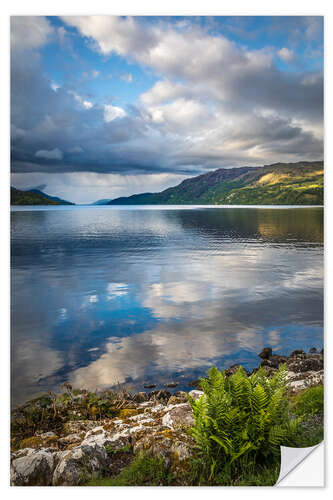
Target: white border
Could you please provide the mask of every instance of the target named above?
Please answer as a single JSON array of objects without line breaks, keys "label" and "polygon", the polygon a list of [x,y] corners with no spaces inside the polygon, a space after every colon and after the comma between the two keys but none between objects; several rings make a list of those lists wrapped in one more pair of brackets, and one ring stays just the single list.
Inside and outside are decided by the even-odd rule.
[{"label": "white border", "polygon": [[[326,278],[330,275],[332,268],[327,255],[332,247],[331,242],[332,236],[333,216],[330,198],[332,187],[330,181],[333,165],[329,165],[330,138],[329,115],[328,110],[332,108],[329,89],[332,93],[332,78],[330,82],[330,67],[328,58],[331,47],[333,25],[330,14],[332,2],[323,0],[281,0],[277,3],[257,0],[234,0],[230,3],[219,0],[206,0],[202,2],[195,0],[170,0],[163,2],[148,0],[123,0],[119,3],[108,0],[96,0],[90,3],[79,1],[60,0],[47,2],[39,0],[11,0],[8,4],[2,3],[0,20],[1,52],[1,130],[1,182],[0,211],[2,236],[1,255],[2,274],[1,307],[1,379],[2,383],[1,402],[1,438],[0,486],[3,496],[13,498],[23,496],[29,499],[47,495],[55,498],[62,494],[77,498],[89,498],[93,495],[108,497],[112,496],[121,497],[131,495],[140,498],[148,498],[191,495],[200,498],[206,494],[212,497],[227,495],[229,500],[240,494],[253,496],[282,495],[282,490],[278,488],[252,488],[169,488],[111,488],[99,488],[93,491],[89,488],[41,488],[10,488],[8,484],[9,412],[9,235],[9,47],[9,15],[105,14],[122,15],[300,15],[325,15],[325,67],[326,151],[325,158],[326,204],[325,214],[326,224]],[[327,351],[330,342],[328,297],[332,295],[329,290],[331,281],[327,279],[325,303],[326,335],[325,356],[328,362]],[[323,489],[302,488],[300,492],[304,500],[315,495],[326,496],[331,488],[329,476],[326,475],[328,486]],[[332,468],[332,462],[328,458],[329,453],[326,453],[326,472]],[[294,495],[295,491],[284,488],[283,495]],[[326,424],[326,449],[330,432]],[[326,407],[326,422],[329,423],[329,408]],[[326,390],[329,383],[327,381],[328,369],[326,365]]]}]

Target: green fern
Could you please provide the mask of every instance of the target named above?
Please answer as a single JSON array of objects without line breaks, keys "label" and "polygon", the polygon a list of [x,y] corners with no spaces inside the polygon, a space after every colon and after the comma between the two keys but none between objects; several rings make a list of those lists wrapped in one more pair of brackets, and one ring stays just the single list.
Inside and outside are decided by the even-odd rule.
[{"label": "green fern", "polygon": [[279,456],[280,446],[292,443],[299,424],[299,419],[290,419],[288,398],[286,396],[287,381],[286,377],[287,371],[283,365],[273,377],[269,379],[264,369],[260,369],[255,373],[248,377],[241,368],[229,378],[222,372],[213,367],[209,370],[206,378],[201,379],[201,385],[204,395],[198,400],[188,397],[193,410],[194,422],[192,433],[208,467],[208,476],[212,470],[217,472],[227,464],[236,464],[240,461],[249,460],[264,464],[268,457],[274,458]]}]

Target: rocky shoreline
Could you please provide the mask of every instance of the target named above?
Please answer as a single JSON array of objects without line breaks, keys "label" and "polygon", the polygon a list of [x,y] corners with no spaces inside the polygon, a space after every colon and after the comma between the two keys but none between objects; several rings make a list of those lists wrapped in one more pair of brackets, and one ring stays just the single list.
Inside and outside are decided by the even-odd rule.
[{"label": "rocky shoreline", "polygon": [[[104,474],[114,475],[118,473],[126,466],[133,456],[141,452],[146,452],[155,457],[161,458],[175,476],[181,477],[195,448],[195,442],[189,431],[193,424],[192,410],[186,392],[178,391],[173,394],[166,390],[142,392],[132,395],[125,392],[115,393],[111,391],[91,395],[86,390],[74,391],[68,384],[64,384],[65,392],[62,398],[43,396],[25,404],[12,412],[11,467],[11,485],[17,486],[30,485],[56,486],[60,485],[69,486],[84,484],[91,479],[99,477]],[[259,356],[262,360],[260,364],[267,372],[268,376],[272,376],[282,364],[286,364],[288,372],[288,394],[294,395],[310,387],[321,385],[324,379],[323,360],[323,350],[319,352],[313,347],[308,354],[301,350],[294,351],[288,356],[273,354],[272,349],[267,347],[260,352]],[[204,393],[195,389],[188,393],[194,399],[199,399]],[[239,365],[234,365],[224,372],[229,377],[238,370]]]}]

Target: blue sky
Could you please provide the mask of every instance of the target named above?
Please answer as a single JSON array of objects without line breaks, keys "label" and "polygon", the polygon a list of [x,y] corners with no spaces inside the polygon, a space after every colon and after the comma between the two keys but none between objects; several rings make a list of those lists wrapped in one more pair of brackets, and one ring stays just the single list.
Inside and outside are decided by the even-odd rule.
[{"label": "blue sky", "polygon": [[145,191],[157,191],[178,183],[186,177],[222,167],[269,164],[279,161],[321,160],[323,153],[323,17],[138,17],[84,16],[42,17],[24,16],[11,18],[11,126],[12,184],[23,189],[42,187],[46,192],[80,203],[88,203],[100,198],[112,198]]}]

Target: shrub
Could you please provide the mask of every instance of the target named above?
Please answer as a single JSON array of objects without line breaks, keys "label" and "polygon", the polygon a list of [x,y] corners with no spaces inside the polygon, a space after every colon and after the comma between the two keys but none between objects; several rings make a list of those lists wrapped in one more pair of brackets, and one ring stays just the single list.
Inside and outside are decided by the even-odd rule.
[{"label": "shrub", "polygon": [[201,387],[204,394],[197,402],[189,396],[190,403],[193,409],[194,421],[192,432],[202,456],[209,469],[210,479],[226,466],[239,470],[239,468],[253,462],[259,464],[266,463],[270,460],[277,461],[280,456],[280,444],[290,445],[295,437],[300,419],[289,417],[289,402],[286,394],[286,369],[284,365],[270,380],[264,369],[260,369],[248,378],[241,368],[232,376],[228,378],[213,366],[208,372],[208,377],[201,380]]}]

